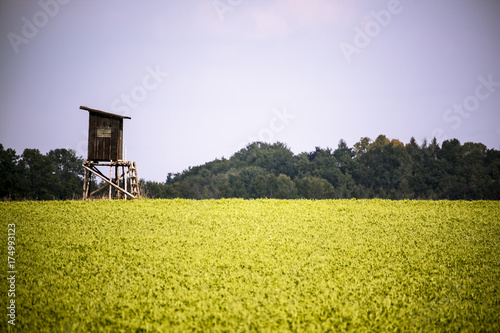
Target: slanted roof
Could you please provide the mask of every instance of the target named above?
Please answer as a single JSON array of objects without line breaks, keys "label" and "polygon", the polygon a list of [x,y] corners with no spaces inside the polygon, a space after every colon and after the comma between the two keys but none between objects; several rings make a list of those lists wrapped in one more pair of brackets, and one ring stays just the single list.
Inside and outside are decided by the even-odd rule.
[{"label": "slanted roof", "polygon": [[122,119],[131,119],[131,117],[125,116],[120,115],[107,112],[100,110],[94,109],[84,106],[80,106],[80,109],[88,111],[92,113],[94,113],[101,114],[101,115],[113,118]]}]

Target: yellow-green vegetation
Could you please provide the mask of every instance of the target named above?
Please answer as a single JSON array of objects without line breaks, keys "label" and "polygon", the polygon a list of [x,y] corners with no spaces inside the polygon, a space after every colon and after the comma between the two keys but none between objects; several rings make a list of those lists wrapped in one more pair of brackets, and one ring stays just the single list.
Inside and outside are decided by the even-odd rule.
[{"label": "yellow-green vegetation", "polygon": [[2,228],[0,252],[5,276],[7,270],[7,224],[16,224],[16,316],[15,327],[7,323],[8,282],[4,277],[0,286],[3,312],[0,331],[11,329],[21,332],[119,332],[299,331],[354,331],[358,332],[391,331],[500,331],[500,202],[354,200],[296,201],[231,199],[198,201],[182,200],[160,200],[73,202],[22,202],[0,203]]}]

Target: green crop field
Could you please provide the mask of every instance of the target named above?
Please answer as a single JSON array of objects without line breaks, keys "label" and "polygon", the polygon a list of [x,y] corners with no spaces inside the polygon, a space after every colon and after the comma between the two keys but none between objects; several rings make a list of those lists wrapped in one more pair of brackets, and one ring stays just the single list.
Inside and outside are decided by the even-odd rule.
[{"label": "green crop field", "polygon": [[[447,331],[500,332],[500,201],[477,201],[299,200],[233,200],[174,200],[27,202],[0,203],[2,276],[0,290],[3,313],[0,322],[0,332],[242,332],[246,331],[277,332],[285,331],[304,332],[318,331],[395,332]],[[13,300],[16,309],[7,309]],[[6,279],[13,274],[16,281]]]}]

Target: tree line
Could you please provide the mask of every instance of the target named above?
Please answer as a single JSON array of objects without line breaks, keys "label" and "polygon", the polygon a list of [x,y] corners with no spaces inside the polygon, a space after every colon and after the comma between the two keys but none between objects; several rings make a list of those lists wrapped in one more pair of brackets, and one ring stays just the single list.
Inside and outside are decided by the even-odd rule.
[{"label": "tree line", "polygon": [[169,174],[165,183],[147,181],[142,184],[144,193],[154,198],[186,198],[195,199],[218,198],[269,198],[292,199],[296,198],[319,199],[350,198],[427,199],[474,200],[483,199],[500,200],[500,151],[489,149],[483,144],[469,142],[462,144],[456,139],[444,141],[440,147],[435,138],[430,142],[424,141],[420,146],[413,137],[408,144],[380,135],[373,141],[367,137],[362,138],[352,147],[348,147],[344,140],[340,140],[336,149],[316,147],[314,151],[296,155],[283,143],[270,144],[261,142],[255,142],[240,150],[228,159],[218,159],[200,166],[190,168],[181,173]]},{"label": "tree line", "polygon": [[82,197],[83,179],[83,159],[77,156],[74,150],[60,149],[51,150],[43,156],[38,149],[25,149],[21,156],[18,156],[14,150],[10,148],[6,149],[0,143],[0,200],[53,200],[78,199]]},{"label": "tree line", "polygon": [[[487,148],[484,144],[467,142],[462,144],[456,139],[444,141],[440,146],[435,138],[430,142],[425,141],[419,145],[413,137],[408,144],[380,135],[373,141],[366,136],[349,148],[344,140],[340,140],[336,149],[316,147],[314,151],[295,154],[283,143],[273,143],[253,142],[229,158],[218,159],[175,174],[169,173],[165,182],[139,180],[141,195],[150,198],[179,198],[198,199],[237,198],[324,199],[347,198],[430,199],[500,200],[500,151]],[[16,200],[21,199],[47,200],[58,199],[77,199],[82,197],[83,159],[72,150],[56,149],[43,156],[37,149],[27,149],[18,157],[13,149],[5,149],[0,143],[0,198]]]}]

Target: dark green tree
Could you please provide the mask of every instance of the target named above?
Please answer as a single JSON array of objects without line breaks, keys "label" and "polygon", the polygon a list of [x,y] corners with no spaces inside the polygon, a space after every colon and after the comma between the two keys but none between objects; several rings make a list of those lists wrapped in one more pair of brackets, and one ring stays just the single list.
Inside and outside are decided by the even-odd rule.
[{"label": "dark green tree", "polygon": [[355,153],[355,156],[358,157],[362,155],[367,152],[368,148],[369,147],[371,143],[371,139],[367,137],[362,137],[359,142],[355,143],[353,149]]},{"label": "dark green tree", "polygon": [[316,177],[306,177],[304,178],[295,180],[295,184],[297,189],[298,196],[302,198],[311,199],[332,199],[336,197],[335,189],[329,182],[324,179]]},{"label": "dark green tree", "polygon": [[83,159],[77,156],[75,150],[60,149],[50,150],[47,156],[53,165],[53,175],[57,178],[57,182],[51,187],[55,192],[52,194],[59,199],[73,199],[82,197],[83,179]]},{"label": "dark green tree", "polygon": [[486,199],[495,200],[500,200],[500,151],[495,150],[493,149],[487,150],[485,162],[486,166],[486,172],[488,176],[487,192]]},{"label": "dark green tree", "polygon": [[23,182],[22,175],[22,170],[19,168],[18,163],[19,156],[17,156],[15,150],[9,148],[5,150],[2,144],[0,144],[0,201],[2,198],[11,199],[20,199],[23,195],[19,185]]},{"label": "dark green tree", "polygon": [[21,186],[27,199],[40,200],[52,200],[57,199],[58,183],[58,179],[56,175],[56,165],[48,156],[42,155],[38,149],[25,149],[21,157],[20,165],[22,165],[24,180]]},{"label": "dark green tree", "polygon": [[290,178],[289,176],[282,174],[281,174],[277,177],[276,182],[276,186],[275,197],[279,199],[291,199],[296,198],[297,194],[297,191],[294,183]]}]

